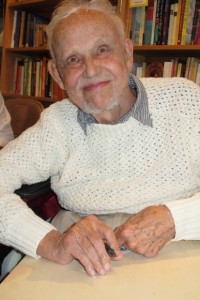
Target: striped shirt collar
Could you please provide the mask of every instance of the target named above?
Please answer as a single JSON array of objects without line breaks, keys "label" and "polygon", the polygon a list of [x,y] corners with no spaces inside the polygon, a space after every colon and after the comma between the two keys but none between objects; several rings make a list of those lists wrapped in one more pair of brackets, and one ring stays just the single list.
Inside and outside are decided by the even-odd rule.
[{"label": "striped shirt collar", "polygon": [[[151,117],[149,111],[148,104],[148,100],[146,92],[142,83],[137,77],[132,74],[130,74],[129,79],[129,86],[136,91],[137,97],[136,102],[132,109],[119,119],[118,123],[122,123],[126,121],[131,117],[135,118],[137,120],[145,125],[152,127],[153,126]],[[82,111],[82,110],[78,109],[77,114],[77,120],[80,125],[84,131],[85,134],[87,134],[86,126],[93,123],[97,123],[97,122],[93,116]]]}]

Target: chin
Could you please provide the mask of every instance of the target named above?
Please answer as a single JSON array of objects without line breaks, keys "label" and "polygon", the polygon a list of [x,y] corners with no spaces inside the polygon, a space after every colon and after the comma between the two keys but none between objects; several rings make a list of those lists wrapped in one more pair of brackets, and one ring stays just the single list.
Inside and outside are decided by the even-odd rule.
[{"label": "chin", "polygon": [[97,115],[113,109],[116,109],[119,105],[119,99],[115,99],[115,101],[111,102],[112,103],[106,105],[105,107],[101,107],[101,108],[95,106],[87,103],[86,105],[85,103],[83,110],[87,113],[93,115]]}]

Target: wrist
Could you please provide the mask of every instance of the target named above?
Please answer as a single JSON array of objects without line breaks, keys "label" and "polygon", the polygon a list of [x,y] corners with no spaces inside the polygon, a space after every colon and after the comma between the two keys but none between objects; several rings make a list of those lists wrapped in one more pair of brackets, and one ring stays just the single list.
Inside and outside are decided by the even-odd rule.
[{"label": "wrist", "polygon": [[59,242],[59,241],[62,237],[62,233],[59,232],[55,230],[52,230],[44,236],[44,237],[40,242],[37,248],[36,254],[40,256],[50,260],[56,260],[55,253],[54,248],[55,250],[56,246]]},{"label": "wrist", "polygon": [[175,225],[173,217],[171,212],[167,206],[163,205],[162,206],[166,213],[166,219],[168,223],[168,226],[171,239],[173,239],[174,238],[176,233],[175,230]]}]

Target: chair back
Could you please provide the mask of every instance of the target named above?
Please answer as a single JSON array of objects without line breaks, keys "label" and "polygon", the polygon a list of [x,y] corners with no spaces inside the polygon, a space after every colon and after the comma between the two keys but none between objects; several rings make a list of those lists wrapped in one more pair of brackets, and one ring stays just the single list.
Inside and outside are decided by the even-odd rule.
[{"label": "chair back", "polygon": [[22,132],[36,123],[40,117],[41,112],[44,110],[44,106],[38,100],[30,99],[12,98],[8,98],[10,99],[5,100],[5,103],[6,107],[10,114],[11,118],[11,126],[13,130],[14,136],[15,137],[19,136]]}]

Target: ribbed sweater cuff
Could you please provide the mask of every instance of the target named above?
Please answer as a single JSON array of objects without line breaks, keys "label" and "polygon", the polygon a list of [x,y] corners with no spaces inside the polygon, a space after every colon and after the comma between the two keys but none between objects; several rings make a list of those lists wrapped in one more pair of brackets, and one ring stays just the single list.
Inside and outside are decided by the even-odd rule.
[{"label": "ribbed sweater cuff", "polygon": [[52,230],[57,230],[54,226],[38,217],[38,216],[34,215],[31,210],[29,210],[25,212],[27,213],[19,217],[17,222],[15,224],[14,228],[12,228],[12,232],[10,232],[9,237],[9,244],[10,244],[15,248],[26,254],[36,258],[37,257],[39,257],[36,253],[37,248],[39,243],[44,237],[46,234]]},{"label": "ribbed sweater cuff", "polygon": [[193,197],[185,199],[168,202],[164,204],[168,207],[172,214],[174,220],[176,233],[174,240],[178,241],[179,240],[200,240],[200,193],[198,193],[193,196]]}]

